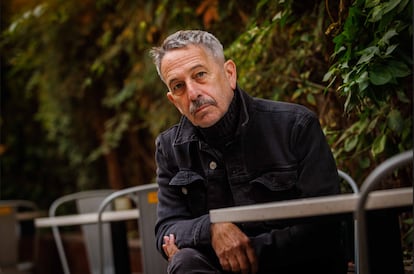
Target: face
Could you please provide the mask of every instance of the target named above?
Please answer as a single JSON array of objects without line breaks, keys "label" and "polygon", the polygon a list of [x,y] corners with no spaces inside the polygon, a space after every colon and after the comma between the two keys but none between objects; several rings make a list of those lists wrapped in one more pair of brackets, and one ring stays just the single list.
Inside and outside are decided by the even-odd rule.
[{"label": "face", "polygon": [[199,46],[190,45],[184,48],[172,50],[165,54],[161,63],[161,74],[168,89],[167,97],[176,107],[185,116],[196,126],[205,127],[210,127],[220,120],[227,111],[234,95],[234,90],[236,86],[236,67],[233,61],[229,60],[224,63],[216,60],[210,53]]}]

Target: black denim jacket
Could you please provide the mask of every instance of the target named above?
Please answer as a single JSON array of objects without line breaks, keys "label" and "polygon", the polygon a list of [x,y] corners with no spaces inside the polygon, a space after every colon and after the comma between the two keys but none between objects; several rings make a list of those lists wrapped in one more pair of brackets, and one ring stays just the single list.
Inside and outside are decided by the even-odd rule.
[{"label": "black denim jacket", "polygon": [[[244,205],[299,198],[335,194],[339,193],[339,181],[335,163],[331,152],[316,115],[303,106],[254,98],[238,88],[234,92],[239,92],[242,103],[240,124],[234,139],[225,149],[218,151],[203,141],[195,127],[183,116],[179,124],[160,134],[156,141],[157,180],[159,188],[158,220],[156,226],[157,247],[163,255],[162,246],[164,235],[175,234],[178,247],[192,247],[202,249],[210,248],[210,231],[209,210],[236,205]],[[259,256],[265,250],[272,250],[276,256],[288,260],[291,252],[295,252],[295,258],[302,256],[307,257],[319,249],[324,250],[328,248],[333,228],[329,225],[311,224],[294,225],[282,222],[261,222],[237,224],[250,237]]]}]

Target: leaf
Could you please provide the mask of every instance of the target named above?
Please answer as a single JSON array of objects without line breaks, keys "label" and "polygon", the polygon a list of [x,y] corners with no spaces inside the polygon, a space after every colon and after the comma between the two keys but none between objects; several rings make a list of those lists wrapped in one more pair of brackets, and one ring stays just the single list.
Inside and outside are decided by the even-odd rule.
[{"label": "leaf", "polygon": [[293,94],[291,98],[293,100],[295,100],[302,95],[303,91],[301,89],[297,89],[299,90],[296,90]]},{"label": "leaf", "polygon": [[371,8],[379,4],[380,4],[380,0],[366,0],[365,3],[365,8]]},{"label": "leaf", "polygon": [[280,10],[279,12],[275,14],[275,15],[272,19],[272,21],[274,21],[278,20],[282,18],[282,13]]},{"label": "leaf", "polygon": [[382,134],[381,136],[377,136],[374,141],[372,145],[371,152],[374,157],[379,154],[383,152],[385,147],[386,141],[386,135]]},{"label": "leaf", "polygon": [[405,6],[412,0],[403,0],[400,4],[397,10],[398,13],[402,12],[405,8]]},{"label": "leaf", "polygon": [[412,72],[410,68],[404,63],[399,61],[393,60],[392,60],[387,64],[389,64],[388,68],[389,70],[395,78],[401,77],[405,77],[411,74]]},{"label": "leaf", "polygon": [[391,81],[393,77],[389,70],[384,66],[378,66],[380,65],[373,67],[369,72],[369,77],[372,84],[377,85],[383,85]]},{"label": "leaf", "polygon": [[308,93],[306,98],[308,103],[314,106],[316,106],[316,100],[313,94],[309,93]]},{"label": "leaf", "polygon": [[400,111],[395,109],[390,111],[387,117],[387,123],[389,128],[394,131],[398,133],[402,133],[400,132],[402,131],[404,122]]},{"label": "leaf", "polygon": [[395,29],[392,29],[388,30],[378,42],[378,46],[379,44],[380,46],[390,44],[390,39],[395,36],[398,35],[397,31]]},{"label": "leaf", "polygon": [[369,85],[369,80],[368,73],[369,72],[365,71],[356,79],[357,84],[358,82],[359,92],[360,92],[364,91]]},{"label": "leaf", "polygon": [[323,82],[327,82],[334,74],[335,73],[335,69],[331,69],[327,72],[326,72],[322,80]]},{"label": "leaf", "polygon": [[397,92],[397,96],[399,100],[400,101],[405,103],[409,103],[411,102],[410,100],[402,90],[398,90]]},{"label": "leaf", "polygon": [[389,12],[395,8],[400,4],[401,0],[393,0],[389,1],[385,3],[384,4],[384,14],[388,13]]},{"label": "leaf", "polygon": [[399,46],[397,45],[391,45],[389,46],[388,46],[384,54],[385,57],[387,57]]},{"label": "leaf", "polygon": [[352,151],[356,146],[358,142],[359,136],[357,135],[353,135],[346,139],[345,138],[344,147],[345,151],[348,152]]},{"label": "leaf", "polygon": [[403,220],[403,223],[409,225],[413,225],[413,218],[411,218]]},{"label": "leaf", "polygon": [[383,16],[392,10],[396,7],[397,7],[401,0],[393,0],[374,6],[370,15],[368,19],[369,22],[376,22],[382,19]]},{"label": "leaf", "polygon": [[199,15],[203,15],[203,21],[204,25],[208,28],[214,22],[215,22],[219,21],[218,6],[218,0],[204,0],[199,6],[196,10],[196,14]]},{"label": "leaf", "polygon": [[378,116],[374,118],[369,124],[367,128],[367,132],[369,132],[373,130],[376,126],[378,121]]},{"label": "leaf", "polygon": [[362,55],[361,56],[357,63],[358,64],[368,63],[375,55],[375,54],[379,53],[379,48],[375,46],[371,46],[371,47],[366,48],[362,51],[361,52]]},{"label": "leaf", "polygon": [[369,158],[370,157],[364,157],[360,158],[359,162],[359,166],[364,169],[368,168],[371,164],[371,162]]},{"label": "leaf", "polygon": [[349,92],[347,96],[346,100],[344,104],[344,109],[346,112],[350,110],[351,106],[352,92]]}]

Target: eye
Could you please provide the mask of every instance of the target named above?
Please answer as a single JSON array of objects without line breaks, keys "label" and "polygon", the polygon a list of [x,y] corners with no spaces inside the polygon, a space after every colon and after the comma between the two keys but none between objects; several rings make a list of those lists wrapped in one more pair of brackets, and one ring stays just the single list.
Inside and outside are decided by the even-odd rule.
[{"label": "eye", "polygon": [[183,93],[184,91],[184,87],[185,87],[184,83],[180,82],[178,82],[178,83],[172,86],[171,91],[174,95],[179,95]]},{"label": "eye", "polygon": [[195,78],[203,78],[206,74],[206,72],[205,71],[201,71],[195,74]]}]

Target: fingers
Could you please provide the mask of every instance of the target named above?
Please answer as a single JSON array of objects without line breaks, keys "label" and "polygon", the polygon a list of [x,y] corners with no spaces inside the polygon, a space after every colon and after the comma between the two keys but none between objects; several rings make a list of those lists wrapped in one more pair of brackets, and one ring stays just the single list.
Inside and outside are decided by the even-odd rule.
[{"label": "fingers", "polygon": [[257,259],[254,250],[251,245],[250,239],[235,225],[231,223],[217,223],[211,226],[212,238],[212,245],[219,259],[223,269],[227,271],[237,272],[241,272],[242,274],[255,273],[257,272]]},{"label": "fingers", "polygon": [[170,236],[165,236],[163,237],[164,243],[162,246],[164,252],[170,260],[173,255],[179,251],[179,250],[175,243],[175,235],[173,234],[168,235]]},{"label": "fingers", "polygon": [[169,236],[165,236],[163,237],[164,243],[165,244],[175,244],[175,235],[173,234],[169,234]]},{"label": "fingers", "polygon": [[239,273],[241,269],[240,268],[239,262],[237,257],[234,257],[232,258],[227,261],[228,262],[227,266],[228,264],[228,269],[225,271],[230,271],[232,272]]},{"label": "fingers", "polygon": [[250,248],[246,250],[246,255],[247,253],[248,260],[250,264],[250,273],[254,274],[258,272],[258,263],[256,255],[254,250],[251,246]]},{"label": "fingers", "polygon": [[[253,274],[257,273],[258,269],[256,257],[253,250],[243,250],[246,251],[239,254],[236,254],[233,256],[223,260],[222,262],[223,262],[222,266],[224,270],[238,273],[247,274]],[[249,258],[249,253],[251,254]]]},{"label": "fingers", "polygon": [[162,246],[164,253],[168,256],[166,257],[170,257],[168,248],[169,242],[169,236],[165,236],[163,237],[164,243]]},{"label": "fingers", "polygon": [[174,244],[175,246],[175,235],[174,234],[170,234],[169,236],[170,240],[170,244]]},{"label": "fingers", "polygon": [[232,268],[230,262],[227,258],[220,258],[220,263],[223,269],[223,270],[227,271],[232,272]]}]

